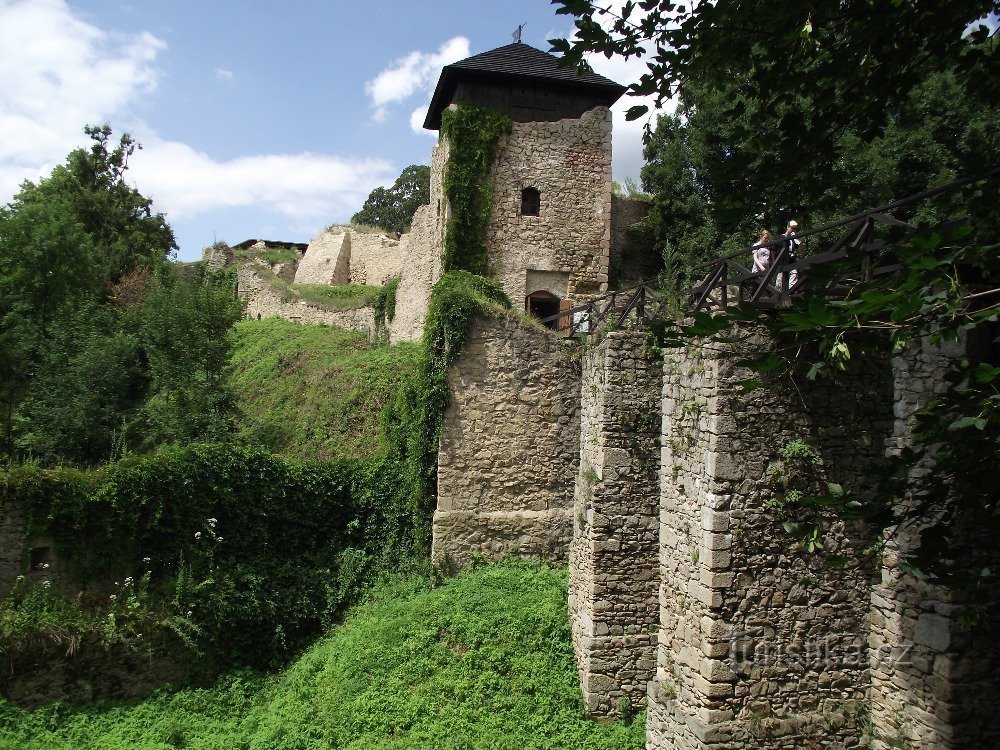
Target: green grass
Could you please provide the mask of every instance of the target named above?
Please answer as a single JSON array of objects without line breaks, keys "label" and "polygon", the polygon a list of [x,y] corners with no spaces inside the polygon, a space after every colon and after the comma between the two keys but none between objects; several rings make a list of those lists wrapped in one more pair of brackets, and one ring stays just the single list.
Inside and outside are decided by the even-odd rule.
[{"label": "green grass", "polygon": [[403,382],[415,376],[418,353],[418,344],[372,345],[364,334],[324,326],[300,324],[273,318],[259,321],[244,321],[235,325],[232,381],[241,405],[251,424],[248,430],[256,441],[283,455],[304,460],[332,460],[384,454],[386,447],[380,416]]},{"label": "green grass", "polygon": [[244,259],[261,259],[271,265],[296,261],[301,257],[300,253],[295,249],[288,247],[279,247],[277,248],[269,248],[262,250],[254,250],[250,248],[238,248],[234,250],[234,255],[239,258]]},{"label": "green grass", "polygon": [[287,287],[292,293],[301,299],[331,309],[354,309],[371,305],[381,289],[381,286],[371,286],[350,284],[337,286],[292,284]]},{"label": "green grass", "polygon": [[[276,275],[272,267],[274,263],[280,262],[282,253],[295,251],[284,251],[278,250],[258,253],[251,256],[243,256],[267,260],[269,264],[254,263],[253,267],[256,274],[267,282],[284,302],[303,300],[323,309],[332,310],[341,310],[356,309],[372,305],[382,287],[354,284],[331,286],[326,285],[294,284]],[[269,253],[279,260],[270,260],[265,256]]]},{"label": "green grass", "polygon": [[0,703],[0,748],[31,750],[145,750],[174,747],[208,750],[263,750],[403,748],[521,750],[568,748],[640,750],[644,739],[642,716],[629,723],[597,723],[584,719],[566,612],[567,572],[529,563],[510,563],[474,570],[433,590],[416,578],[384,585],[288,669],[274,676],[230,676],[211,688],[158,694],[136,704],[77,708],[53,706],[30,713]]}]

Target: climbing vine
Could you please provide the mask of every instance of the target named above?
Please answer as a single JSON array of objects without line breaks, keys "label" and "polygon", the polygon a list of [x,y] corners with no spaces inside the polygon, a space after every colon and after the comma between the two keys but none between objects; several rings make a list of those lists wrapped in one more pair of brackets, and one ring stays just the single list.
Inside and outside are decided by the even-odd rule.
[{"label": "climbing vine", "polygon": [[376,339],[383,339],[389,324],[394,318],[396,298],[400,277],[396,276],[382,286],[373,301],[374,328]]},{"label": "climbing vine", "polygon": [[438,445],[444,413],[449,403],[447,369],[464,350],[469,325],[474,317],[510,308],[511,302],[498,283],[468,272],[459,270],[446,273],[432,289],[422,342],[423,349],[417,377],[399,393],[395,409],[386,412],[386,432],[399,455],[406,463],[416,541],[418,549],[427,546],[436,490]]},{"label": "climbing vine", "polygon": [[501,136],[511,131],[512,119],[504,113],[480,107],[468,102],[459,102],[455,107],[446,109],[442,115],[441,132],[448,137],[450,151],[443,181],[444,191],[450,207],[450,215],[446,226],[443,265],[444,271],[463,270],[482,275],[487,271],[485,236],[492,207],[492,190],[488,181],[489,171]]}]

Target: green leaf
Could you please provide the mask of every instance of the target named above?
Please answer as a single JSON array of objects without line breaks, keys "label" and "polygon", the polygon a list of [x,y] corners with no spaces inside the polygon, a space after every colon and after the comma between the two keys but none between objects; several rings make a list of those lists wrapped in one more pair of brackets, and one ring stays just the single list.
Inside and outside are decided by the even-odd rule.
[{"label": "green leaf", "polygon": [[808,380],[813,381],[826,369],[826,364],[823,362],[817,362],[812,364],[806,376]]},{"label": "green leaf", "polygon": [[765,357],[747,360],[742,360],[738,363],[759,373],[768,373],[784,369],[788,364],[788,359],[784,356],[776,352],[772,352]]},{"label": "green leaf", "polygon": [[636,105],[629,108],[626,113],[626,121],[633,121],[641,117],[647,113],[650,108],[646,105]]},{"label": "green leaf", "polygon": [[974,371],[974,376],[977,381],[981,383],[990,383],[1000,375],[1000,368],[984,362],[978,365]]},{"label": "green leaf", "polygon": [[955,420],[949,425],[948,429],[952,431],[963,429],[973,426],[980,430],[984,429],[986,425],[986,420],[980,417],[965,416]]}]

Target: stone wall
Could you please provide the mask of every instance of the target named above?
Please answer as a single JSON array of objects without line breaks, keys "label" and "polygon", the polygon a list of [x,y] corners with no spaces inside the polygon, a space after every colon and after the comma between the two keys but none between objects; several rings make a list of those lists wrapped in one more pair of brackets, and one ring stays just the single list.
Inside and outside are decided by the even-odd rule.
[{"label": "stone wall", "polygon": [[[904,572],[898,563],[916,542],[917,528],[895,528],[888,534],[880,577],[871,591],[871,634],[870,638],[871,702],[874,747],[955,748],[1000,746],[1000,727],[993,717],[1000,699],[997,676],[1000,671],[995,645],[1000,639],[1000,624],[995,616],[1000,600],[997,584],[983,585],[971,592],[923,582]],[[966,355],[965,345],[950,344],[938,349],[925,339],[893,359],[895,423],[887,448],[893,452],[912,442],[911,418],[915,411],[949,385],[943,377],[952,359]],[[971,552],[993,550],[980,565],[997,570],[996,540],[963,533],[962,544]]]},{"label": "stone wall", "polygon": [[329,228],[313,239],[299,263],[295,276],[295,283],[333,285],[355,284],[364,285],[383,285],[402,271],[406,245],[398,239],[377,231],[358,229],[349,225]]},{"label": "stone wall", "polygon": [[[572,120],[515,123],[511,133],[501,139],[491,171],[493,206],[485,240],[489,259],[488,275],[499,280],[517,309],[523,306],[527,294],[544,289],[563,299],[575,300],[605,291],[608,286],[611,210],[611,117],[607,107],[597,107]],[[416,340],[421,334],[431,289],[442,274],[441,262],[445,232],[450,208],[443,192],[443,176],[450,148],[447,138],[442,136],[432,152],[429,206],[417,210],[410,232],[399,240],[403,256],[395,317],[390,326],[390,341]],[[541,192],[540,216],[521,216],[521,190],[532,186]]]},{"label": "stone wall", "polygon": [[325,231],[311,241],[305,253],[298,263],[295,273],[294,282],[298,284],[339,285],[349,283],[350,234],[345,228],[340,227]]},{"label": "stone wall", "polygon": [[217,243],[203,250],[203,259],[206,263],[206,267],[211,271],[218,271],[227,266],[232,264],[234,257],[232,249],[224,243]]},{"label": "stone wall", "polygon": [[575,491],[573,540],[570,550],[569,612],[585,708],[589,715],[604,716],[644,708],[647,684],[654,674],[656,633],[658,621],[659,445],[662,366],[647,346],[645,332],[614,332],[584,352],[581,397],[580,466]]},{"label": "stone wall", "polygon": [[[549,122],[514,123],[512,132],[501,140],[492,169],[493,206],[486,241],[491,276],[498,278],[516,307],[523,306],[526,295],[536,290],[526,288],[526,271],[545,271],[565,274],[565,287],[558,296],[574,300],[607,290],[610,238],[611,188],[611,116],[607,107],[596,107],[578,118]],[[529,187],[537,188],[541,194],[540,216],[521,216],[521,190]]]},{"label": "stone wall", "polygon": [[14,704],[31,709],[57,701],[81,704],[99,701],[116,701],[140,699],[152,692],[165,686],[186,684],[197,675],[213,675],[216,667],[204,657],[196,657],[174,636],[164,635],[148,639],[139,649],[131,650],[120,644],[106,648],[94,639],[89,638],[77,644],[75,654],[67,654],[65,645],[36,644],[27,652],[18,653],[4,662],[4,679],[0,681],[0,696]]},{"label": "stone wall", "polygon": [[663,269],[663,255],[655,245],[653,233],[649,230],[634,226],[646,217],[651,207],[651,202],[646,200],[612,196],[611,209],[609,273],[611,288],[626,288],[641,282],[653,280]]},{"label": "stone wall", "polygon": [[668,352],[664,364],[660,529],[660,626],[655,679],[650,683],[647,748],[752,748],[855,747],[860,738],[868,683],[868,587],[873,570],[861,551],[871,542],[864,529],[825,519],[820,537],[827,553],[844,557],[841,569],[796,547],[796,538],[783,528],[782,522],[802,519],[783,513],[777,478],[786,473],[778,453],[792,440],[808,443],[819,457],[821,480],[839,483],[849,492],[863,491],[867,474],[891,428],[891,385],[885,355],[864,357],[860,372],[842,375],[837,384],[815,383],[802,378],[745,394],[740,384],[752,374],[736,364],[739,358],[768,349],[768,339],[751,328],[739,343]]},{"label": "stone wall", "polygon": [[433,558],[462,566],[475,553],[494,560],[511,554],[565,560],[572,532],[573,489],[579,462],[580,361],[574,344],[512,315],[490,320],[476,319],[470,326],[466,349],[449,370],[450,405],[444,415],[438,459],[438,502],[433,521]]},{"label": "stone wall", "polygon": [[442,275],[442,258],[445,227],[449,210],[443,191],[443,174],[449,151],[447,139],[442,138],[432,151],[430,183],[430,203],[417,209],[412,222],[410,232],[401,237],[401,246],[404,257],[397,291],[395,313],[389,327],[389,342],[420,340],[432,287]]},{"label": "stone wall", "polygon": [[351,229],[350,234],[350,283],[382,286],[391,279],[401,274],[407,246],[400,240],[377,232],[364,232]]},{"label": "stone wall", "polygon": [[285,300],[280,292],[255,267],[253,262],[246,262],[239,265],[237,272],[237,282],[239,295],[245,304],[245,316],[251,319],[259,319],[269,317],[279,317],[299,323],[330,325],[361,332],[373,337],[374,325],[373,309],[368,306],[343,310],[329,310],[302,300]]}]

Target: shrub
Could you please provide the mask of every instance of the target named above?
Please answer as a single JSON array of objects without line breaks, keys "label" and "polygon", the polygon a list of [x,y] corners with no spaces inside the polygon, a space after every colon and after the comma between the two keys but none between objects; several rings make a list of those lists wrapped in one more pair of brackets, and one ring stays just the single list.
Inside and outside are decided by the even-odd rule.
[{"label": "shrub", "polygon": [[59,469],[45,470],[27,466],[0,472],[0,488],[5,504],[20,503],[30,511],[29,532],[53,537],[58,557],[72,577],[88,581],[137,580],[148,571],[152,603],[166,602],[203,632],[203,644],[235,663],[262,665],[280,660],[335,620],[377,568],[395,565],[409,553],[412,539],[402,467],[391,461],[298,464],[258,450],[216,445],[196,445],[123,460],[92,472]]}]

